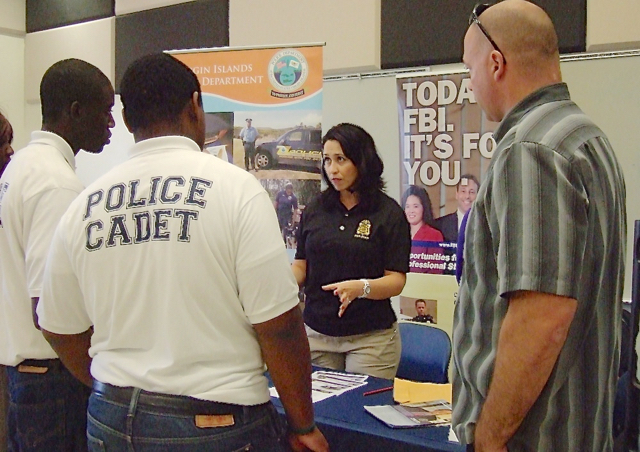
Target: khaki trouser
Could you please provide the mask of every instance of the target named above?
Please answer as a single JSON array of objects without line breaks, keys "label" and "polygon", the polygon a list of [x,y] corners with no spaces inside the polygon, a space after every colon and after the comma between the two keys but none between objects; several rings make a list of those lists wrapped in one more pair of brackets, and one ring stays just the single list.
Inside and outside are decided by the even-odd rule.
[{"label": "khaki trouser", "polygon": [[305,325],[310,346],[312,363],[317,366],[389,379],[394,379],[399,364],[401,349],[401,343],[397,323],[390,328],[357,335],[333,337],[322,334]]}]

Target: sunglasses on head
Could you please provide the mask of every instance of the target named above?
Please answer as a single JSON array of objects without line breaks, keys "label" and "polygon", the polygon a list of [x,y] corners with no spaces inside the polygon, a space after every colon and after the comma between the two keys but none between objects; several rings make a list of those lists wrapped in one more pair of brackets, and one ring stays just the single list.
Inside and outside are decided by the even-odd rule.
[{"label": "sunglasses on head", "polygon": [[502,54],[505,65],[506,63],[506,59],[503,53],[482,24],[479,19],[480,15],[493,5],[491,4],[477,4],[473,9],[471,14],[469,18],[469,24],[470,26],[475,23],[479,27],[481,31],[488,40],[492,45],[495,50]]}]

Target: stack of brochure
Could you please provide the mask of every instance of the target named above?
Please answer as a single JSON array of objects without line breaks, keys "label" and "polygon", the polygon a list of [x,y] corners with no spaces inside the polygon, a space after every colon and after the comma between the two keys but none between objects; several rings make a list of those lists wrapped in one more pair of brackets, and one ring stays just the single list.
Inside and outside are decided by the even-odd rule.
[{"label": "stack of brochure", "polygon": [[[367,375],[345,373],[326,371],[316,371],[311,374],[312,384],[312,400],[314,403],[330,397],[335,396],[362,386],[367,384]],[[275,387],[269,388],[271,397],[279,397],[279,396]]]},{"label": "stack of brochure", "polygon": [[369,406],[364,406],[365,410],[391,428],[404,428],[437,425],[451,424],[451,404],[445,400],[433,400],[435,401],[417,403],[393,405]]}]

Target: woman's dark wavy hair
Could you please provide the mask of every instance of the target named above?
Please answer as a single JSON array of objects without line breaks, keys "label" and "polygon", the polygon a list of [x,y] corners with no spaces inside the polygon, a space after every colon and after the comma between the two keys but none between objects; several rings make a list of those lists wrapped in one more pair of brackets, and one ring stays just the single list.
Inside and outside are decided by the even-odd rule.
[{"label": "woman's dark wavy hair", "polygon": [[422,220],[425,224],[435,227],[435,222],[432,210],[432,206],[429,195],[425,188],[418,186],[414,185],[410,185],[404,193],[402,197],[402,202],[401,206],[404,210],[408,197],[412,195],[416,196],[420,201],[422,205],[423,209],[423,213]]},{"label": "woman's dark wavy hair", "polygon": [[198,100],[201,106],[202,99],[200,84],[196,76],[187,65],[164,52],[145,56],[135,61],[127,68],[120,84],[120,94],[124,109],[124,114],[130,127],[135,131],[149,127],[154,124],[165,122],[178,121],[180,115],[184,108],[191,100],[194,92],[198,93]]},{"label": "woman's dark wavy hair", "polygon": [[[357,168],[358,175],[351,190],[358,194],[358,201],[364,209],[374,208],[377,203],[380,194],[385,188],[385,183],[382,178],[382,174],[384,167],[382,160],[378,153],[373,139],[370,134],[361,127],[350,123],[341,123],[329,129],[322,139],[323,146],[328,140],[334,140],[339,143],[346,157],[350,159]],[[339,201],[339,194],[331,183],[322,164],[322,176],[327,185],[327,189],[322,192],[322,201],[325,206],[334,205]]]}]

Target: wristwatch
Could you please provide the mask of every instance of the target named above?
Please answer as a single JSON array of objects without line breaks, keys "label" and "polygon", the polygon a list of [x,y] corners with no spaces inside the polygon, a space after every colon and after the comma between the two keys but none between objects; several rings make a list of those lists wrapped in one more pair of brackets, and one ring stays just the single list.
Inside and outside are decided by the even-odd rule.
[{"label": "wristwatch", "polygon": [[363,292],[361,296],[358,298],[366,298],[370,293],[371,289],[369,281],[366,279],[360,279],[361,283],[362,281],[364,285],[363,288]]}]

